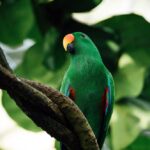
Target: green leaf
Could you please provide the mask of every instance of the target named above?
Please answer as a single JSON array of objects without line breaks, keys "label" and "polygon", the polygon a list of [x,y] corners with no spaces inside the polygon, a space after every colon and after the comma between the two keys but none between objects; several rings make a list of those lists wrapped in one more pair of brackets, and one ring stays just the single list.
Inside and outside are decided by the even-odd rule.
[{"label": "green leaf", "polygon": [[129,14],[131,15],[124,15],[116,16],[99,23],[95,26],[102,27],[103,27],[114,31],[117,36],[118,34],[120,41],[120,46],[122,51],[128,53],[136,62],[137,63],[146,66],[150,66],[150,55],[149,51],[150,45],[149,38],[150,40],[150,25],[143,17],[133,14]]},{"label": "green leaf", "polygon": [[116,93],[115,97],[117,97],[114,99],[118,100],[123,97],[132,97],[137,96],[141,93],[143,86],[144,82],[145,68],[142,66],[141,66],[134,62],[134,60],[127,54],[123,54],[119,61],[119,67],[117,71],[114,75]]},{"label": "green leaf", "polygon": [[123,49],[127,51],[131,51],[132,49],[136,50],[136,48],[143,49],[141,48],[148,49],[150,44],[148,39],[150,38],[150,24],[142,17],[134,14],[130,14],[128,15],[122,15],[113,17],[97,24],[97,25],[106,27],[104,28],[109,28],[115,31],[117,35],[118,33],[120,37],[120,42],[122,46]]},{"label": "green leaf", "polygon": [[61,150],[61,146],[60,142],[56,140],[55,143],[55,149],[57,150]]},{"label": "green leaf", "polygon": [[141,98],[149,102],[150,102],[150,68],[149,68],[146,73],[145,75],[145,79],[143,88],[141,94],[140,93],[139,98]]},{"label": "green leaf", "polygon": [[64,64],[66,60],[66,54],[63,48],[62,41],[63,38],[57,30],[58,29],[54,28],[51,27],[47,33],[45,37],[44,44],[44,49],[45,53],[44,60],[43,62],[46,67],[51,70],[55,71],[61,68]]},{"label": "green leaf", "polygon": [[62,1],[58,0],[54,0],[52,1],[46,0],[38,0],[39,3],[43,3],[48,4],[52,7],[59,10],[59,9],[63,9],[63,11],[68,12],[81,12],[88,11],[97,6],[102,0],[81,0],[83,1],[79,0],[60,0]]},{"label": "green leaf", "polygon": [[43,61],[45,57],[45,53],[43,49],[43,44],[41,43],[37,44],[36,44],[27,51],[25,55],[24,59],[21,65],[17,68],[15,72],[20,76],[28,79],[33,80],[44,83],[53,87],[58,88],[59,88],[61,82],[63,77],[63,75],[66,69],[66,66],[68,66],[68,61],[66,61],[64,65],[58,70],[56,71],[50,70],[45,67],[43,63]]},{"label": "green leaf", "polygon": [[150,136],[148,130],[146,134],[146,130],[145,132],[140,134],[132,144],[131,144],[126,148],[123,150],[149,150],[150,148]]},{"label": "green leaf", "polygon": [[132,50],[129,52],[128,53],[134,60],[136,63],[142,66],[146,67],[150,67],[150,57],[149,48],[146,49],[142,48],[144,49],[139,49],[137,48],[136,50]]},{"label": "green leaf", "polygon": [[33,16],[31,7],[30,2],[30,0],[18,0],[20,1],[15,0],[11,1],[10,0],[7,0],[3,1],[0,7],[0,41],[4,43],[13,46],[17,46],[19,43],[20,45],[30,30],[33,24]]},{"label": "green leaf", "polygon": [[148,103],[143,102],[143,100],[137,99],[124,99],[121,101],[119,101],[115,107],[112,120],[111,129],[112,135],[111,133],[113,149],[117,150],[121,150],[125,148],[133,142],[139,135],[142,130],[145,130],[150,128],[150,120],[149,115],[150,117],[150,112],[149,110],[150,104]]},{"label": "green leaf", "polygon": [[38,43],[43,40],[42,37],[41,33],[40,32],[38,26],[38,24],[34,23],[27,36],[30,40],[31,39],[36,43]]},{"label": "green leaf", "polygon": [[[43,46],[41,43],[39,43],[30,48],[26,53],[24,57],[24,59],[22,63],[15,71],[15,73],[19,76],[32,80],[43,83],[50,86],[58,89],[59,88],[65,71],[67,66],[68,66],[68,62],[67,62],[57,71],[53,71],[49,70],[42,64],[45,52],[42,50]],[[22,127],[29,130],[37,130],[37,128],[27,116],[22,112],[10,98],[6,93],[4,93],[2,101],[3,101],[3,105],[7,112],[10,116],[13,119]]]}]

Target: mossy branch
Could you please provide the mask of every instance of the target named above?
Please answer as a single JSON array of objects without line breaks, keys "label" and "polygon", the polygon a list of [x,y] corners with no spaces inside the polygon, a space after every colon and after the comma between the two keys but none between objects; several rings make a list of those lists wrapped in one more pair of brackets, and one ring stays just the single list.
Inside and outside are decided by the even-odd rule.
[{"label": "mossy branch", "polygon": [[43,84],[21,78],[19,78],[12,74],[11,68],[9,66],[6,60],[2,50],[0,48],[0,88],[7,91],[8,93],[13,99],[16,103],[35,123],[52,136],[58,140],[62,142],[71,150],[99,150],[98,144],[94,134],[84,115],[83,114],[73,101],[56,90]]}]

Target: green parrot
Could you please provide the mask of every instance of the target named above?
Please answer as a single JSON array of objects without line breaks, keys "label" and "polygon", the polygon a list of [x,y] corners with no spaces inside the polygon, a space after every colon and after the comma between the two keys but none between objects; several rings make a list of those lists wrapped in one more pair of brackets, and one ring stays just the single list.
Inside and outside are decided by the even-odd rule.
[{"label": "green parrot", "polygon": [[[60,91],[66,96],[70,97],[78,106],[82,111],[87,119],[94,132],[98,142],[100,148],[102,148],[108,128],[109,122],[112,114],[114,99],[114,85],[113,78],[111,74],[108,70],[103,63],[102,59],[99,52],[97,48],[90,38],[85,34],[81,32],[74,32],[74,33],[66,35],[63,40],[63,45],[65,50],[70,53],[71,58],[69,67],[67,71],[64,76],[61,87]],[[62,144],[62,150],[66,150],[65,146]]]}]

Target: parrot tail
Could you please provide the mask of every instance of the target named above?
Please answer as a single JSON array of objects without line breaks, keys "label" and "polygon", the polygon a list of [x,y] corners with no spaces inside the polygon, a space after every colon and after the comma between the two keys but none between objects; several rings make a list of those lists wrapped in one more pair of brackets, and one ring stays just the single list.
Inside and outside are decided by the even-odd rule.
[{"label": "parrot tail", "polygon": [[107,132],[107,130],[104,130],[103,132],[103,136],[102,134],[98,139],[98,144],[100,148],[101,149],[102,149],[105,139]]}]

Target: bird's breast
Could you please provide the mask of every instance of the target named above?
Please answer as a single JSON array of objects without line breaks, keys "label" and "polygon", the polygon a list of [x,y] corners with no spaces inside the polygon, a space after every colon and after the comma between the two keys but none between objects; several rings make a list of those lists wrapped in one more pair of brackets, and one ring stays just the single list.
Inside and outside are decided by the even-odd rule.
[{"label": "bird's breast", "polygon": [[102,69],[100,64],[99,66],[99,63],[88,60],[85,61],[81,63],[81,62],[76,63],[76,64],[72,70],[70,78],[71,84],[73,87],[75,91],[76,95],[76,103],[79,105],[83,105],[79,107],[83,107],[89,103],[89,104],[95,102],[95,103],[99,103],[101,100],[102,95],[105,87],[106,82],[106,78],[105,73],[100,69]]}]

